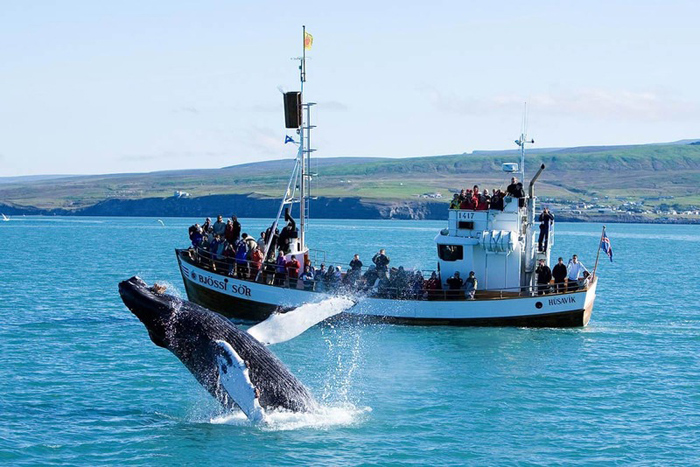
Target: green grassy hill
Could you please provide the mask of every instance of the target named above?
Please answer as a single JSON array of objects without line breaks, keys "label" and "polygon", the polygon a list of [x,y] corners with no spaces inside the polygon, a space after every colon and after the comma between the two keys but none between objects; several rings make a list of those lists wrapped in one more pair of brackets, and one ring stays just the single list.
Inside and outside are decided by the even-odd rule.
[{"label": "green grassy hill", "polygon": [[[531,151],[527,156],[527,170],[530,177],[543,162],[547,167],[538,184],[538,195],[565,201],[589,201],[594,197],[637,201],[647,198],[647,204],[664,203],[681,206],[700,206],[700,145],[688,144],[663,144],[628,146],[588,147]],[[3,179],[0,185],[0,203],[18,206],[32,206],[44,209],[62,208],[73,209],[89,206],[106,199],[134,199],[172,196],[175,190],[187,191],[194,197],[218,194],[249,194],[262,197],[278,197],[286,184],[293,160],[282,160],[240,165],[217,169],[172,171],[136,174],[120,174],[42,179]],[[489,189],[506,186],[509,176],[501,171],[502,162],[518,162],[518,154],[514,151],[478,152],[474,153],[399,159],[371,158],[329,158],[312,161],[312,171],[319,173],[312,183],[312,194],[333,197],[352,197],[380,201],[414,200],[424,193],[441,192],[446,201],[452,191],[478,184]]]}]

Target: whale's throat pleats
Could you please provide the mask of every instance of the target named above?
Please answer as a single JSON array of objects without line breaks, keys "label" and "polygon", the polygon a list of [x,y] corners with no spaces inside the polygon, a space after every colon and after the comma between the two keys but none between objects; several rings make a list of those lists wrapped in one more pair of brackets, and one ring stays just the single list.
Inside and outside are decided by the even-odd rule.
[{"label": "whale's throat pleats", "polygon": [[265,413],[259,402],[259,393],[251,381],[248,368],[243,360],[227,341],[217,340],[216,343],[218,347],[219,353],[216,357],[219,371],[219,381],[220,385],[251,421],[256,422],[264,421]]}]

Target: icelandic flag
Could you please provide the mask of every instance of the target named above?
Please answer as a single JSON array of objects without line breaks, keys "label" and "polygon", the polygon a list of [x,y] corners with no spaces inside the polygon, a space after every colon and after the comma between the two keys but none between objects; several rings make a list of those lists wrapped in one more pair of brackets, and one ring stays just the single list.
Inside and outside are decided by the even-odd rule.
[{"label": "icelandic flag", "polygon": [[291,143],[295,143],[294,139],[288,135],[286,135],[284,144]]},{"label": "icelandic flag", "polygon": [[603,235],[601,241],[601,247],[603,251],[607,254],[610,259],[611,262],[613,262],[613,252],[610,241],[607,236],[606,232],[604,230]]}]

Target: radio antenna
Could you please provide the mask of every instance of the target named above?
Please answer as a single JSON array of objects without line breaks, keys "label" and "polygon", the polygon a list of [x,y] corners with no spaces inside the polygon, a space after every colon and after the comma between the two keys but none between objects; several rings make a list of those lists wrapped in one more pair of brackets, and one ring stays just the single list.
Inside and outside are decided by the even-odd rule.
[{"label": "radio antenna", "polygon": [[521,179],[524,183],[525,177],[525,144],[534,144],[534,139],[527,140],[527,102],[525,102],[521,129],[521,134],[518,140],[515,140],[515,143],[520,147],[521,153],[520,167]]}]

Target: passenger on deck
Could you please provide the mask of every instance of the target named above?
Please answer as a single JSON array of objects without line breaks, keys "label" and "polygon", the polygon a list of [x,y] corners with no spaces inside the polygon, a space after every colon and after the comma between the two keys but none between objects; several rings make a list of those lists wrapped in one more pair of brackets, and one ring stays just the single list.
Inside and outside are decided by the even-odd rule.
[{"label": "passenger on deck", "polygon": [[465,282],[465,292],[467,299],[472,300],[475,298],[475,294],[477,290],[478,282],[475,276],[475,271],[470,271],[469,276]]},{"label": "passenger on deck", "polygon": [[321,279],[325,288],[328,289],[331,287],[331,283],[333,278],[334,271],[335,269],[333,265],[330,265],[325,271],[321,277],[318,273],[316,277],[316,279]]},{"label": "passenger on deck", "polygon": [[525,205],[525,193],[523,188],[523,184],[519,181],[516,186],[515,194],[514,197],[518,199],[518,204],[520,208],[524,207]]},{"label": "passenger on deck", "polygon": [[460,199],[460,195],[457,193],[455,193],[449,207],[449,209],[460,209],[461,200]]},{"label": "passenger on deck", "polygon": [[226,223],[223,222],[223,216],[219,215],[216,222],[215,222],[213,226],[213,230],[215,235],[219,235],[223,237],[225,235],[226,227]]},{"label": "passenger on deck", "polygon": [[574,254],[567,267],[568,275],[568,290],[572,291],[578,290],[579,286],[578,282],[579,278],[584,276],[584,272],[588,272],[583,263],[579,262],[577,255]]},{"label": "passenger on deck", "polygon": [[[398,297],[403,298],[407,298],[410,293],[409,281],[409,277],[403,266],[399,266],[395,273],[390,276],[393,280],[391,286],[395,291]],[[392,271],[393,274],[393,268]]]},{"label": "passenger on deck", "polygon": [[236,252],[236,258],[237,276],[239,279],[243,279],[247,277],[247,269],[248,271],[247,262],[247,255],[248,251],[245,242],[240,241],[238,244]]},{"label": "passenger on deck", "polygon": [[470,209],[474,206],[473,205],[471,201],[471,195],[470,191],[466,191],[464,195],[460,197],[460,205],[459,209],[462,210]]},{"label": "passenger on deck", "polygon": [[235,245],[230,243],[226,243],[226,246],[223,253],[224,261],[228,267],[227,273],[231,276],[235,275],[234,274],[235,263],[236,249]]},{"label": "passenger on deck", "polygon": [[536,269],[538,289],[538,294],[541,295],[548,293],[550,290],[550,284],[552,277],[552,272],[550,268],[545,263],[545,259],[540,259],[538,263],[538,267]]},{"label": "passenger on deck", "polygon": [[359,257],[359,254],[355,254],[353,258],[349,263],[350,269],[346,275],[347,282],[353,287],[357,281],[361,278],[361,271],[363,264]]},{"label": "passenger on deck", "polygon": [[202,239],[200,243],[200,249],[201,249],[208,252],[209,250],[210,242],[209,235],[203,235]]},{"label": "passenger on deck", "polygon": [[374,255],[372,261],[376,267],[376,271],[379,277],[388,277],[388,266],[390,263],[390,259],[385,253],[385,249],[380,249],[378,253]]},{"label": "passenger on deck", "polygon": [[230,218],[227,222],[225,230],[224,237],[229,244],[231,244],[235,243],[237,239],[234,237],[233,232],[233,223],[231,219]]},{"label": "passenger on deck", "polygon": [[210,250],[212,254],[212,260],[218,260],[223,258],[223,254],[225,246],[225,241],[218,233],[214,237],[214,241],[210,245]]},{"label": "passenger on deck", "polygon": [[235,241],[239,239],[241,234],[241,225],[239,221],[238,220],[236,215],[232,215],[231,217],[232,225],[233,225],[232,230],[232,235]]},{"label": "passenger on deck", "polygon": [[554,221],[554,216],[550,212],[547,207],[545,207],[539,217],[540,225],[539,227],[540,231],[538,242],[538,251],[547,251],[549,233],[551,225]]},{"label": "passenger on deck", "polygon": [[313,287],[314,276],[314,272],[313,267],[308,263],[305,267],[303,272],[300,278],[304,283],[306,290],[311,290]]},{"label": "passenger on deck", "polygon": [[554,267],[552,273],[554,280],[555,289],[556,293],[561,293],[565,291],[565,280],[568,273],[566,265],[564,265],[562,257],[558,257],[558,263]]},{"label": "passenger on deck", "polygon": [[[267,259],[273,259],[279,242],[279,230],[276,228],[272,231],[273,225],[266,230],[265,238],[270,240],[269,249],[267,252]],[[272,238],[270,239],[270,235]]]},{"label": "passenger on deck", "polygon": [[285,263],[285,265],[289,279],[289,284],[290,288],[296,288],[297,282],[299,275],[299,271],[301,266],[295,255],[293,255],[290,260]]},{"label": "passenger on deck", "polygon": [[280,250],[278,254],[276,262],[275,277],[274,281],[275,285],[280,286],[284,284],[287,270],[286,267],[286,260],[282,251]]},{"label": "passenger on deck", "polygon": [[263,259],[263,254],[260,248],[256,247],[250,255],[250,280],[256,281],[259,273],[262,267]]},{"label": "passenger on deck", "polygon": [[466,195],[461,204],[459,209],[468,210],[473,210],[477,208],[478,204],[478,199],[474,195],[473,190],[467,190]]},{"label": "passenger on deck", "polygon": [[202,230],[204,234],[206,234],[212,229],[211,220],[208,216],[205,220],[204,224],[202,226]]},{"label": "passenger on deck", "polygon": [[507,195],[509,195],[513,197],[517,197],[516,194],[517,187],[518,183],[518,181],[516,177],[512,177],[511,180],[511,184],[507,187],[506,191]]},{"label": "passenger on deck", "polygon": [[428,294],[428,299],[436,299],[441,295],[439,291],[442,289],[442,285],[435,271],[433,271],[430,277],[426,283],[426,287]]},{"label": "passenger on deck", "polygon": [[497,189],[494,189],[491,198],[490,197],[489,209],[494,210],[503,210],[503,197],[501,191]]},{"label": "passenger on deck", "polygon": [[425,287],[425,282],[421,271],[418,270],[414,272],[411,286],[412,290],[412,298],[417,299],[423,299],[426,290]]},{"label": "passenger on deck", "polygon": [[488,210],[490,207],[491,198],[488,193],[488,189],[484,189],[480,194],[477,209],[480,210]]},{"label": "passenger on deck", "polygon": [[[276,273],[276,262],[267,257],[263,260],[262,277],[262,282],[271,286],[274,282],[274,278]],[[261,253],[265,254],[261,249]]]},{"label": "passenger on deck", "polygon": [[331,279],[331,287],[335,289],[340,287],[342,283],[343,276],[342,275],[342,270],[340,266],[335,266]]},{"label": "passenger on deck", "polygon": [[287,255],[291,250],[291,245],[294,239],[298,238],[298,233],[295,221],[290,214],[288,208],[285,212],[285,219],[288,223],[282,230],[279,236],[279,243],[278,241],[279,248],[283,250]]},{"label": "passenger on deck", "polygon": [[250,236],[249,236],[245,233],[243,233],[241,237],[242,239],[246,244],[248,251],[251,251],[255,249],[258,245],[254,238]]},{"label": "passenger on deck", "polygon": [[189,237],[191,241],[193,247],[198,248],[202,241],[203,237],[202,230],[198,223],[197,223],[190,227],[189,232]]},{"label": "passenger on deck", "polygon": [[359,274],[363,266],[363,264],[359,257],[359,254],[355,254],[353,258],[349,264],[351,271]]},{"label": "passenger on deck", "polygon": [[446,283],[449,289],[447,295],[450,299],[455,299],[460,297],[460,291],[465,283],[461,280],[459,271],[455,271],[454,275],[446,280]]},{"label": "passenger on deck", "polygon": [[263,250],[266,244],[266,239],[265,232],[260,232],[260,236],[257,241],[258,246]]},{"label": "passenger on deck", "polygon": [[[538,252],[546,252],[548,240],[548,225],[543,222],[541,222],[539,226],[538,248]],[[543,244],[543,239],[544,241],[544,247]]]}]

